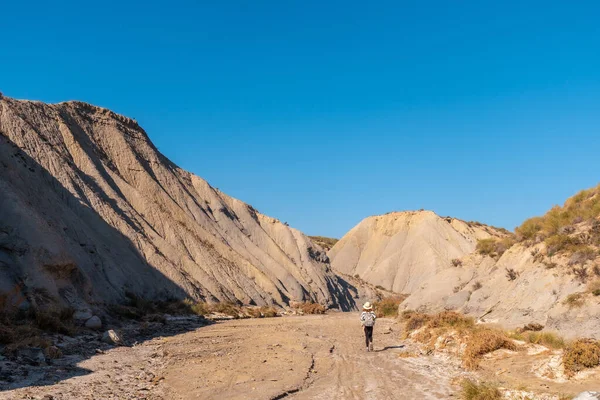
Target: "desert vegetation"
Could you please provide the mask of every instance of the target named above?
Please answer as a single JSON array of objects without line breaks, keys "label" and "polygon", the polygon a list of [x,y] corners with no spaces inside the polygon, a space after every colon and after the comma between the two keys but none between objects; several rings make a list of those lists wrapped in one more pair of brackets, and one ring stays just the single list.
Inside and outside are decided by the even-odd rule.
[{"label": "desert vegetation", "polygon": [[479,254],[486,255],[494,258],[498,258],[502,256],[507,250],[515,244],[515,239],[511,236],[507,236],[502,238],[492,238],[482,239],[478,241],[476,249]]},{"label": "desert vegetation", "polygon": [[399,305],[405,300],[407,296],[406,295],[402,296],[395,296],[387,297],[379,301],[373,303],[373,304],[377,318],[386,317],[397,317]]},{"label": "desert vegetation", "polygon": [[339,240],[339,239],[320,236],[309,236],[310,239],[315,243],[327,251],[328,250],[332,248]]},{"label": "desert vegetation", "polygon": [[590,339],[580,339],[571,343],[564,349],[563,360],[565,372],[568,376],[572,376],[578,372],[588,368],[593,368],[600,365],[600,342]]},{"label": "desert vegetation", "polygon": [[139,297],[133,294],[127,293],[128,300],[125,304],[115,305],[111,305],[109,309],[113,315],[128,319],[143,320],[160,320],[163,314],[180,315],[191,315],[206,316],[211,314],[218,313],[235,318],[253,318],[274,317],[278,315],[277,310],[271,306],[254,307],[250,306],[244,306],[238,303],[230,302],[209,303],[201,301],[194,301],[190,299],[166,301],[150,301]]},{"label": "desert vegetation", "polygon": [[600,225],[597,219],[600,215],[600,186],[584,190],[567,200],[563,206],[555,206],[543,216],[531,218],[527,220],[520,226],[516,229],[517,239],[521,242],[525,242],[532,243],[544,240],[557,251],[567,249],[571,249],[579,244],[570,237],[575,231],[575,225],[583,223],[590,223],[592,236],[590,239],[596,245],[600,244]]},{"label": "desert vegetation", "polygon": [[[486,354],[499,349],[517,350],[517,346],[511,338],[503,331],[480,325],[476,325],[474,319],[452,311],[446,311],[432,315],[409,311],[402,314],[405,324],[405,331],[407,335],[419,342],[423,343],[432,350],[440,343],[440,339],[450,335],[454,335],[464,341],[465,345],[461,355],[464,367],[468,369],[476,369],[481,358]],[[443,338],[442,343],[446,342]]]}]

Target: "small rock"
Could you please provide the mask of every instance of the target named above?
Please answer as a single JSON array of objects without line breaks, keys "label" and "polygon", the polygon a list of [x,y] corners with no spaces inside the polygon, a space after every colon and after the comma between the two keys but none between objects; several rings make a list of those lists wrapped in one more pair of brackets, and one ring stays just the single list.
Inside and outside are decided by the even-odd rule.
[{"label": "small rock", "polygon": [[110,344],[118,345],[119,346],[124,344],[123,338],[121,334],[113,330],[108,330],[103,334],[102,339],[103,342]]},{"label": "small rock", "polygon": [[93,315],[91,311],[87,310],[78,310],[73,313],[73,319],[76,321],[82,321],[80,322],[86,321],[93,317]]},{"label": "small rock", "polygon": [[100,329],[102,326],[102,322],[98,316],[92,316],[92,317],[88,319],[85,323],[85,327],[91,329]]}]

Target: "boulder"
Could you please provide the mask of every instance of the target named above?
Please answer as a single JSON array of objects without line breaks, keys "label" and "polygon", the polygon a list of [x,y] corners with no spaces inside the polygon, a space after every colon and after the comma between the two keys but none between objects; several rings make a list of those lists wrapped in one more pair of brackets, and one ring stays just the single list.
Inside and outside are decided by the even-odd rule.
[{"label": "boulder", "polygon": [[122,335],[118,332],[114,330],[109,330],[104,333],[102,337],[102,341],[106,343],[119,346],[124,344],[124,341]]},{"label": "boulder", "polygon": [[92,316],[92,317],[88,319],[85,323],[85,327],[91,329],[99,329],[102,327],[102,323],[101,319],[97,316]]},{"label": "boulder", "polygon": [[80,322],[86,321],[92,318],[93,316],[92,312],[88,310],[78,310],[73,313],[73,319],[76,321],[82,321]]}]

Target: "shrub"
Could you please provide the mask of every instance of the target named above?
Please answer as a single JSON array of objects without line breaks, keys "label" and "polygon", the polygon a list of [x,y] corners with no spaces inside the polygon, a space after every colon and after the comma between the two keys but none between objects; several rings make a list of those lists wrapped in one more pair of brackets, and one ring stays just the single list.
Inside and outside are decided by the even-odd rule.
[{"label": "shrub", "polygon": [[535,217],[527,220],[519,227],[515,231],[517,235],[517,239],[520,241],[530,240],[534,240],[538,234],[542,230],[543,218],[541,217]]},{"label": "shrub", "polygon": [[572,271],[576,278],[580,280],[582,282],[580,283],[585,283],[587,280],[588,276],[588,272],[586,267],[582,266],[580,267],[573,267]]},{"label": "shrub", "polygon": [[462,266],[463,264],[462,260],[461,260],[457,258],[456,258],[451,261],[453,266],[455,267]]},{"label": "shrub", "polygon": [[484,355],[499,349],[516,350],[517,346],[504,332],[487,328],[480,328],[474,330],[468,339],[467,345],[464,352],[463,359],[466,368],[471,369],[475,369],[478,367],[480,358]]},{"label": "shrub", "polygon": [[479,360],[483,355],[498,349],[503,348],[511,350],[516,350],[516,345],[504,332],[489,328],[476,325],[474,319],[453,311],[446,311],[433,315],[429,315],[411,311],[407,311],[402,314],[405,324],[405,331],[407,335],[420,328],[424,328],[417,335],[413,336],[415,340],[425,343],[429,342],[429,346],[433,346],[437,338],[449,331],[459,332],[461,337],[465,338],[466,346],[463,353],[463,362],[466,368],[474,369],[478,366]]},{"label": "shrub", "polygon": [[558,234],[560,235],[555,235],[548,238],[545,241],[547,248],[547,254],[550,256],[559,253],[579,244],[576,239],[564,234]]},{"label": "shrub", "polygon": [[533,331],[535,332],[543,330],[544,326],[538,323],[529,323],[523,327],[523,331]]},{"label": "shrub", "polygon": [[279,315],[278,314],[277,310],[273,307],[268,306],[264,306],[260,308],[260,311],[262,315],[262,317],[269,318],[276,317]]},{"label": "shrub", "polygon": [[570,256],[569,265],[577,265],[575,264],[585,265],[586,261],[593,260],[598,256],[598,252],[594,249],[588,246],[582,246],[577,250],[573,249],[576,251]]},{"label": "shrub", "polygon": [[569,295],[568,295],[564,301],[563,300],[563,304],[567,305],[570,308],[574,308],[583,306],[584,302],[583,295],[583,293],[573,293]]},{"label": "shrub", "polygon": [[388,297],[378,302],[374,303],[375,312],[377,317],[397,317],[399,305],[404,301],[406,297],[400,296],[391,296],[393,297]]},{"label": "shrub", "polygon": [[461,384],[461,398],[464,400],[498,400],[502,399],[502,395],[498,388],[491,384],[487,383],[477,383],[468,379],[464,379]]},{"label": "shrub", "polygon": [[402,316],[405,322],[405,330],[407,334],[418,329],[424,326],[430,319],[429,315],[412,311],[403,311]]},{"label": "shrub", "polygon": [[600,365],[600,343],[594,340],[588,339],[580,339],[575,341],[566,347],[563,354],[563,362],[566,374],[572,376],[576,373],[587,368],[593,368]]},{"label": "shrub", "polygon": [[474,319],[453,311],[444,311],[437,314],[433,315],[430,319],[428,323],[428,328],[436,328],[447,327],[456,329],[461,328],[470,328],[474,326]]},{"label": "shrub", "polygon": [[557,263],[553,262],[544,262],[544,264],[547,270],[548,269],[552,269],[557,267],[558,265]]},{"label": "shrub", "polygon": [[555,349],[559,349],[564,348],[565,344],[565,340],[560,336],[553,332],[533,331],[526,331],[524,332],[511,334],[510,337],[514,339],[524,341],[530,343],[544,346],[550,348]]},{"label": "shrub", "polygon": [[327,311],[326,307],[318,303],[307,302],[303,302],[299,307],[301,311],[305,314],[323,314]]},{"label": "shrub", "polygon": [[477,242],[476,250],[483,255],[487,255],[491,257],[501,257],[504,253],[507,250],[514,245],[515,241],[512,236],[501,238],[492,238],[482,239]]},{"label": "shrub", "polygon": [[211,304],[209,308],[211,312],[216,312],[224,314],[235,318],[239,318],[241,311],[239,306],[232,302],[218,302],[220,303]]},{"label": "shrub", "polygon": [[[534,240],[540,237],[552,242],[554,236],[562,236],[557,242],[562,242],[563,249],[569,250],[569,244],[565,243],[567,235],[576,231],[572,225],[581,223],[590,220],[594,220],[600,216],[600,186],[597,187],[579,192],[579,193],[567,200],[563,206],[555,206],[542,217],[537,217],[526,220],[521,226],[516,229],[517,239],[522,242]],[[593,241],[600,239],[598,235],[594,234]]]},{"label": "shrub", "polygon": [[518,271],[517,273],[513,268],[506,268],[506,275],[509,281],[514,281],[519,275]]}]

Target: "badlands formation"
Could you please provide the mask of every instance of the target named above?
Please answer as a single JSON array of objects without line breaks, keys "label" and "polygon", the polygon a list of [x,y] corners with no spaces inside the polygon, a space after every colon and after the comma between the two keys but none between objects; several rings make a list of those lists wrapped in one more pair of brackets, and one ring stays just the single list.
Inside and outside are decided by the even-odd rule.
[{"label": "badlands formation", "polygon": [[368,282],[409,296],[400,306],[400,310],[413,310],[429,313],[451,310],[470,315],[483,322],[497,323],[507,328],[518,328],[530,323],[537,323],[568,338],[581,337],[600,338],[598,318],[600,314],[600,265],[599,261],[600,235],[600,189],[594,188],[580,193],[567,201],[563,207],[555,207],[544,216],[527,220],[514,234],[477,223],[469,223],[451,218],[442,218],[429,211],[391,213],[365,219],[344,236],[329,252],[333,268],[349,275],[356,275]]},{"label": "badlands formation", "polygon": [[13,301],[23,306],[21,299],[41,303],[54,302],[58,306],[85,308],[90,304],[119,302],[128,294],[158,300],[189,298],[207,301],[233,301],[248,304],[285,306],[291,301],[310,301],[345,310],[355,307],[347,283],[334,274],[325,251],[301,233],[210,186],[205,180],[179,168],[160,153],[136,121],[102,108],[75,101],[53,104],[12,99],[0,95],[0,264],[0,292],[9,293]]},{"label": "badlands formation", "polygon": [[383,215],[366,218],[346,234],[328,253],[334,270],[350,275],[357,275],[366,281],[398,293],[409,294],[419,290],[423,282],[438,272],[450,265],[452,260],[466,255],[474,251],[478,240],[507,235],[501,230],[480,224],[470,223],[449,217],[443,218],[430,211],[394,212]]}]

